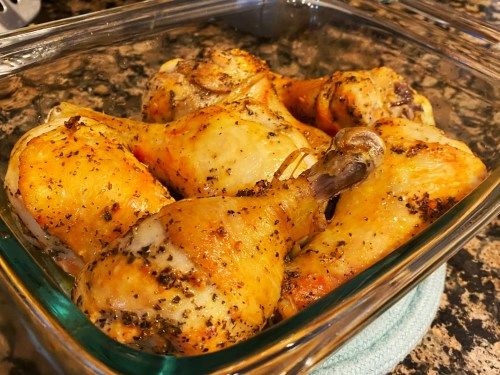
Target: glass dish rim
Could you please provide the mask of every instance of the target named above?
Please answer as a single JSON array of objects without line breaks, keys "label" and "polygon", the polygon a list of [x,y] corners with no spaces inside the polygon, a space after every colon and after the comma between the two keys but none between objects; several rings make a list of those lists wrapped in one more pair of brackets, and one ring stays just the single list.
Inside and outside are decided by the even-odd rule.
[{"label": "glass dish rim", "polygon": [[[414,272],[406,284],[391,296],[385,298],[385,302],[392,300],[433,270],[440,264],[453,254],[452,245],[461,243],[471,236],[499,210],[498,197],[499,193],[498,184],[500,173],[498,167],[478,188],[427,229],[376,264],[310,307],[293,317],[275,326],[244,342],[219,352],[193,357],[160,356],[139,352],[111,340],[91,324],[87,319],[72,303],[65,305],[68,300],[66,295],[64,308],[70,308],[72,325],[84,318],[91,338],[104,341],[102,347],[109,348],[131,360],[131,356],[141,357],[145,361],[159,361],[170,370],[178,370],[183,371],[189,367],[199,369],[201,365],[212,370],[237,371],[252,369],[262,363],[263,358],[271,358],[284,351],[291,350],[325,326],[326,315],[342,310],[343,306],[352,306],[359,293],[343,299],[339,305],[330,305],[350,292],[352,288],[359,289],[364,283],[359,281],[367,276],[373,277],[392,265],[399,256],[403,263],[396,263],[396,268],[390,267],[390,273],[395,274],[404,267],[409,267],[411,258],[426,255],[430,257],[425,265],[419,265],[420,272]],[[0,236],[0,248],[2,253],[0,264],[2,277],[12,283],[10,286],[23,296],[25,303],[29,302],[31,310],[54,329],[69,338],[77,348],[83,348],[86,360],[95,361],[98,357],[106,367],[106,356],[90,355],[95,349],[80,345],[78,341],[64,330],[53,307],[44,306],[45,301],[40,302],[40,294],[38,288],[34,293],[31,287],[25,285],[27,280],[32,280],[33,275],[17,276],[21,273],[19,260],[11,257],[25,251],[16,240],[11,230],[0,220],[0,231],[7,232],[10,236]],[[76,24],[70,19],[40,26],[28,31],[35,37],[40,30],[62,27],[77,27],[78,22],[102,21],[108,11],[95,15],[79,16]],[[264,350],[242,369],[238,364],[228,363],[225,356],[240,359],[259,348]],[[316,322],[312,332],[297,334],[292,329],[295,324],[303,324],[309,320],[309,328]],[[186,1],[164,0],[162,1],[150,1],[145,5],[166,4],[173,7]],[[333,1],[322,1],[345,10],[353,10],[341,3]],[[245,1],[254,7],[265,3],[261,1]],[[131,6],[120,7],[126,10],[142,9],[135,4]],[[218,5],[229,1],[208,0],[207,3]],[[9,39],[13,35],[22,37],[23,33],[15,32],[6,35]],[[354,332],[352,332],[337,341],[338,345]],[[37,280],[35,284],[41,285],[48,280]],[[382,275],[386,280],[389,274],[385,270]],[[455,240],[449,241],[450,235],[455,235]],[[289,343],[283,346],[284,340],[284,335]],[[108,14],[118,14],[115,9]],[[96,363],[94,368],[101,368],[100,364]],[[317,355],[315,361],[323,358]],[[376,286],[372,282],[371,291]],[[371,318],[366,316],[365,323]],[[196,363],[187,365],[187,361]],[[100,371],[107,371],[104,366]],[[378,310],[383,308],[381,302]],[[3,50],[0,46],[0,55]]]}]

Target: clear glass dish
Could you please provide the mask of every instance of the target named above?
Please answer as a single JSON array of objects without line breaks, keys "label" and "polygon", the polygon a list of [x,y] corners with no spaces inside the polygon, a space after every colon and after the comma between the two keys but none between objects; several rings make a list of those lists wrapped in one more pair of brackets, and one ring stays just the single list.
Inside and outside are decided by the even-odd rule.
[{"label": "clear glass dish", "polygon": [[0,40],[0,182],[2,186],[11,148],[20,135],[43,120],[51,107],[64,99],[118,116],[138,117],[142,92],[148,77],[167,59],[179,56],[190,57],[206,46],[234,46],[246,49],[266,59],[274,70],[284,74],[309,77],[327,74],[340,69],[367,69],[386,64],[406,77],[414,87],[429,98],[434,106],[437,123],[448,133],[467,142],[489,167],[490,175],[478,188],[423,232],[382,260],[305,310],[246,341],[219,352],[193,357],[161,356],[139,352],[110,339],[93,326],[68,297],[72,280],[55,266],[51,258],[34,248],[22,233],[22,228],[11,213],[3,188],[0,194],[0,275],[5,287],[41,342],[67,372],[128,373],[233,373],[251,370],[260,373],[289,371],[303,372],[311,368],[394,302],[410,288],[454,254],[459,247],[499,211],[498,118],[499,61],[495,57],[500,33],[488,25],[465,19],[427,1],[418,2],[402,1],[386,4],[376,1],[233,1],[209,0],[195,1],[151,1],[34,27],[4,35]]}]

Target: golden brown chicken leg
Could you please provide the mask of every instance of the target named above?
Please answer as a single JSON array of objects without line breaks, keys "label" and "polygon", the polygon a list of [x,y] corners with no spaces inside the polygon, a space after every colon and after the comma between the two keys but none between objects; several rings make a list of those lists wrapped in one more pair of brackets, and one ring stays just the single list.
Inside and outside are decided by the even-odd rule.
[{"label": "golden brown chicken leg", "polygon": [[314,124],[329,134],[333,134],[343,127],[356,126],[368,126],[383,118],[405,118],[426,125],[435,126],[432,108],[429,102],[424,96],[420,95],[407,84],[403,77],[386,67],[381,67],[367,71],[352,71],[336,72],[330,77],[306,80],[298,80],[277,76],[275,80],[275,85],[284,104],[294,115],[305,122]]},{"label": "golden brown chicken leg", "polygon": [[70,249],[86,262],[115,239],[121,236],[143,216],[158,212],[160,208],[173,201],[167,190],[154,179],[145,167],[126,148],[119,137],[106,126],[91,119],[76,116],[63,119],[57,119],[33,129],[19,140],[12,152],[5,183],[10,201],[16,211],[43,248],[61,252],[58,256],[60,263],[67,272],[76,273],[81,265],[79,259],[72,256]]},{"label": "golden brown chicken leg", "polygon": [[[147,165],[154,175],[184,197],[222,195],[234,195],[240,190],[253,187],[256,182],[262,180],[270,181],[277,170],[289,154],[299,149],[311,147],[302,134],[285,120],[260,102],[250,98],[243,99],[211,106],[167,124],[149,124],[123,119],[115,118],[83,108],[64,103],[54,112],[51,118],[66,118],[78,114],[98,121],[115,130],[138,159]],[[315,156],[311,155],[292,163],[282,177],[297,176],[317,160]],[[267,85],[266,80],[261,83]]]},{"label": "golden brown chicken leg", "polygon": [[246,52],[236,49],[230,50],[207,50],[199,60],[188,60],[176,59],[166,62],[151,80],[146,94],[143,100],[143,116],[148,121],[167,121],[194,111],[222,100],[242,84],[257,74],[267,74],[272,81],[282,103],[294,115],[301,120],[314,125],[332,135],[341,128],[351,126],[367,126],[384,117],[392,117],[405,118],[428,125],[434,125],[432,108],[428,100],[410,87],[402,77],[389,68],[383,67],[367,71],[356,71],[336,72],[330,77],[300,80],[282,76],[271,72],[265,62]]},{"label": "golden brown chicken leg", "polygon": [[425,228],[477,186],[486,176],[486,167],[462,142],[449,139],[438,129],[402,119],[386,119],[375,123],[374,129],[386,143],[387,150],[383,161],[367,179],[357,186],[343,193],[336,207],[333,219],[325,231],[310,239],[286,267],[286,276],[279,308],[283,317],[289,317],[326,294],[382,258]]},{"label": "golden brown chicken leg", "polygon": [[[246,52],[238,49],[225,50],[209,49],[204,51],[203,55],[200,59],[194,60],[173,59],[162,65],[159,71],[150,81],[143,99],[143,118],[149,122],[164,122],[176,120],[186,115],[194,113],[201,109],[218,103],[238,100],[245,96],[261,102],[266,107],[302,133],[317,152],[322,153],[328,148],[331,140],[326,134],[317,128],[303,124],[291,115],[278,96],[272,81],[276,78],[269,70],[265,62]],[[247,87],[253,87],[249,94]],[[259,81],[259,85],[253,85],[255,81]]]},{"label": "golden brown chicken leg", "polygon": [[[80,265],[77,258],[72,258],[68,247],[86,261],[110,242],[124,233],[144,215],[155,212],[172,201],[167,191],[150,175],[149,171],[184,196],[207,196],[221,194],[234,194],[240,190],[250,188],[259,180],[269,181],[289,154],[299,149],[309,149],[310,145],[299,131],[261,102],[251,98],[268,93],[269,80],[257,78],[255,84],[235,90],[229,98],[233,101],[210,107],[169,124],[150,124],[114,117],[65,103],[53,109],[46,123],[34,129],[19,141],[12,154],[6,179],[10,199],[22,219],[44,248],[63,251],[64,259],[61,264],[73,274]],[[282,174],[282,178],[298,175],[317,160],[312,154],[292,163]],[[268,102],[276,100],[269,96]]]},{"label": "golden brown chicken leg", "polygon": [[104,332],[121,342],[162,353],[197,354],[221,349],[251,336],[260,330],[273,313],[279,298],[284,271],[284,257],[296,241],[324,226],[323,206],[326,200],[332,195],[363,179],[378,162],[383,152],[383,143],[373,132],[360,128],[354,128],[337,136],[335,150],[330,151],[322,161],[296,179],[263,184],[239,197],[214,197],[182,200],[165,207],[157,214],[145,220],[88,265],[78,277],[73,296],[77,304]]},{"label": "golden brown chicken leg", "polygon": [[238,49],[224,50],[210,50],[204,50],[202,58],[195,60],[174,59],[168,61],[161,66],[159,71],[150,81],[143,99],[143,116],[146,121],[159,123],[172,121],[203,108],[221,101],[234,90],[257,74],[269,71],[265,62],[244,51]]}]

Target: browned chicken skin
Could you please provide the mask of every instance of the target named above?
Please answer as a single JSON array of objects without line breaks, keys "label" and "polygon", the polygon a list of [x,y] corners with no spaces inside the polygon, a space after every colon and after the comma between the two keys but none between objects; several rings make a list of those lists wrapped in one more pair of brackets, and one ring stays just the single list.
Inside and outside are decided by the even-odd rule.
[{"label": "browned chicken skin", "polygon": [[[167,62],[164,75],[190,77],[188,86],[178,80],[173,86],[172,81],[160,83],[154,78],[155,90],[167,90],[173,87],[179,92],[189,87],[190,92],[211,92],[210,100],[221,100],[238,87],[243,78],[248,79],[258,70],[260,74],[267,74],[277,92],[280,101],[295,116],[332,134],[343,128],[362,125],[389,128],[383,135],[393,148],[375,174],[360,186],[344,194],[337,206],[333,220],[326,231],[309,240],[309,244],[287,266],[287,275],[279,308],[284,317],[289,316],[316,300],[393,250],[425,227],[433,220],[474,188],[485,177],[486,171],[484,166],[463,143],[451,140],[435,127],[432,108],[428,100],[410,87],[402,77],[389,68],[383,67],[365,71],[334,72],[330,77],[300,80],[273,74],[263,62],[239,50],[220,51],[211,49],[200,60],[199,66],[195,61],[183,62],[182,68],[176,68],[177,62]],[[191,77],[195,76],[220,77],[212,74],[211,64],[216,64],[218,73],[237,77],[217,80],[219,88],[216,92]],[[437,208],[429,222],[405,206],[414,204],[412,200]],[[177,104],[185,106],[188,101],[193,108],[201,108],[206,104],[202,101],[193,102],[185,95],[179,103],[173,100],[170,107],[164,107],[164,115],[175,116],[174,110]],[[378,233],[378,241],[369,241],[365,236],[373,234],[386,223],[395,220],[408,225],[394,225],[382,235]],[[234,57],[239,62],[226,67],[218,63],[220,56],[230,60]],[[144,116],[148,118],[148,103],[156,99],[146,95]],[[386,192],[398,189],[398,197],[387,198]],[[345,231],[335,240],[340,227]],[[448,185],[447,180],[457,181]],[[354,238],[348,240],[341,236]]]},{"label": "browned chicken skin", "polygon": [[288,123],[302,132],[313,148],[319,152],[324,152],[330,143],[330,138],[320,129],[303,124],[290,114],[288,110],[283,104],[282,98],[277,95],[276,88],[271,82],[277,77],[270,72],[265,62],[246,52],[238,49],[224,50],[205,50],[202,57],[198,60],[192,60],[174,59],[166,62],[148,84],[148,88],[143,98],[143,118],[149,122],[163,122],[177,119],[189,113],[193,113],[201,109],[219,102],[228,101],[228,96],[234,98],[236,92],[255,80],[255,76],[264,77],[268,85],[262,85],[251,94],[252,98],[261,102],[272,111],[285,119]]},{"label": "browned chicken skin", "polygon": [[169,205],[131,230],[124,238],[118,240],[86,267],[79,276],[72,296],[81,309],[106,333],[121,342],[162,353],[197,354],[221,349],[251,336],[260,330],[276,309],[284,273],[284,258],[296,241],[322,228],[324,224],[323,206],[330,196],[365,178],[378,162],[384,150],[383,143],[374,133],[362,128],[353,128],[339,134],[333,149],[319,163],[296,179],[284,181],[274,180],[270,185],[263,184],[239,197],[214,197],[182,200]]},{"label": "browned chicken skin", "polygon": [[271,72],[265,62],[250,54],[239,49],[225,50],[205,50],[202,57],[197,60],[174,59],[165,63],[149,83],[149,88],[143,100],[143,116],[148,121],[167,121],[197,110],[222,100],[240,85],[257,74],[267,74],[272,81],[282,103],[296,117],[333,135],[340,128],[352,126],[367,126],[384,117],[392,117],[405,118],[428,125],[434,125],[432,108],[428,100],[410,87],[402,77],[389,68],[383,67],[367,71],[356,71],[336,72],[330,77],[300,80],[282,76]]},{"label": "browned chicken skin", "polygon": [[[272,73],[264,62],[242,50],[209,50],[198,60],[177,59],[166,62],[151,81],[144,99],[143,116],[151,124],[117,118],[64,102],[52,111],[46,123],[23,136],[13,151],[5,183],[12,205],[44,248],[61,248],[67,257],[62,263],[69,272],[76,273],[86,263],[76,282],[72,298],[97,326],[120,342],[160,353],[197,354],[228,347],[258,332],[276,310],[286,319],[370,266],[418,233],[479,184],[487,173],[483,163],[461,142],[449,139],[435,126],[430,104],[389,67],[355,72],[335,72],[333,76],[299,81]],[[323,212],[328,197],[344,190],[337,204],[332,221],[326,223]],[[155,178],[189,199],[174,203],[168,192]],[[336,135],[333,151],[325,153],[332,139],[321,130]],[[366,129],[350,128],[361,124],[369,127],[381,137]],[[382,159],[383,139],[388,148]],[[82,259],[71,258],[71,249]],[[296,118],[316,126],[307,126]]]},{"label": "browned chicken skin", "polygon": [[[301,133],[284,119],[273,112],[259,102],[251,98],[242,99],[210,106],[167,124],[147,124],[140,122],[117,118],[66,103],[62,104],[52,118],[67,118],[78,114],[100,122],[116,133],[139,160],[148,166],[153,175],[184,197],[222,195],[234,195],[240,190],[253,187],[256,182],[262,180],[270,181],[280,166],[289,154],[299,149],[310,149],[310,145]],[[317,160],[315,156],[311,155],[292,163],[282,177],[296,176],[313,164]]]},{"label": "browned chicken skin", "polygon": [[31,130],[17,144],[12,153],[5,181],[10,201],[22,219],[38,240],[42,247],[63,252],[60,256],[61,264],[68,272],[75,273],[81,265],[69,252],[74,251],[83,261],[89,261],[112,241],[123,235],[142,217],[158,212],[160,208],[173,201],[166,189],[154,179],[148,171],[126,148],[119,137],[107,127],[90,119],[77,117],[55,120]]},{"label": "browned chicken skin", "polygon": [[297,80],[279,76],[275,80],[279,95],[287,108],[297,117],[315,125],[329,134],[333,134],[343,127],[356,126],[369,126],[383,118],[403,118],[431,126],[435,126],[432,108],[428,100],[410,87],[402,77],[386,66],[366,71],[354,71],[336,72],[330,77],[306,80]]},{"label": "browned chicken skin", "polygon": [[160,123],[174,120],[220,101],[249,79],[259,73],[267,71],[267,66],[263,61],[242,50],[234,49],[229,51],[217,50],[206,50],[203,58],[199,60],[186,60],[177,58],[164,63],[157,74],[150,80],[143,102],[143,116],[146,121]]},{"label": "browned chicken skin", "polygon": [[439,129],[402,119],[385,119],[375,123],[374,129],[386,143],[387,151],[382,162],[366,180],[342,194],[336,206],[334,217],[325,230],[310,239],[286,266],[286,273],[279,309],[284,318],[289,317],[326,294],[382,258],[425,228],[477,186],[486,176],[486,167],[468,148],[464,143],[447,138]]},{"label": "browned chicken skin", "polygon": [[[69,253],[71,248],[85,263],[101,251],[113,240],[122,235],[141,218],[172,202],[169,193],[149,172],[185,197],[235,194],[240,190],[251,188],[259,180],[270,181],[283,162],[292,152],[311,147],[299,130],[251,96],[266,92],[268,81],[257,79],[257,83],[241,93],[233,93],[234,101],[209,107],[168,124],[148,124],[131,120],[117,118],[66,103],[60,105],[52,110],[46,123],[32,130],[21,139],[13,150],[6,179],[6,185],[10,199],[22,219],[28,226],[43,247],[62,251],[61,265],[74,274],[82,264]],[[317,160],[315,156],[309,155],[292,163],[282,174],[282,178],[297,176]]]}]

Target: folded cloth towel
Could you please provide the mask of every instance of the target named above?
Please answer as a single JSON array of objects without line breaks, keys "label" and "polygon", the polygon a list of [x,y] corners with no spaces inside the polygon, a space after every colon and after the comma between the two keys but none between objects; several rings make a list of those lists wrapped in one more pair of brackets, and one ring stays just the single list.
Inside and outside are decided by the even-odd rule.
[{"label": "folded cloth towel", "polygon": [[436,314],[443,291],[447,266],[443,265],[431,275],[425,279],[389,309],[376,319],[317,367],[313,372],[314,375],[372,375],[385,374],[393,369],[421,340],[429,328]]}]

